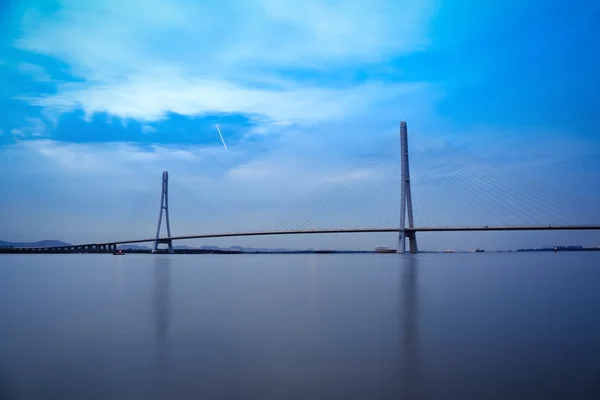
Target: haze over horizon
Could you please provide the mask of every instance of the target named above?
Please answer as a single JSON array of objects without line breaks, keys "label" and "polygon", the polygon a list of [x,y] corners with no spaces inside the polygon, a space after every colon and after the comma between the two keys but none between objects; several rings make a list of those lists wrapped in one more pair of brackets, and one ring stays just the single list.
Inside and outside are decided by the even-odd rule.
[{"label": "haze over horizon", "polygon": [[[399,186],[390,185],[397,177],[397,138],[399,121],[405,119],[408,123],[417,225],[459,222],[490,224],[527,221],[527,217],[492,203],[520,178],[556,188],[543,190],[525,183],[522,188],[534,201],[531,209],[514,206],[525,214],[535,211],[537,201],[551,201],[531,223],[600,223],[600,121],[597,116],[600,93],[599,3],[589,0],[568,8],[557,1],[505,1],[495,5],[471,1],[296,1],[272,0],[197,2],[189,0],[101,1],[54,0],[0,3],[1,58],[0,167],[3,172],[0,211],[0,240],[12,241],[63,240],[71,243],[92,242],[127,234],[152,234],[157,221],[161,171],[169,170],[172,187],[172,233],[180,234],[224,228],[198,205],[203,198],[240,229],[254,230],[277,219],[277,215],[321,185],[344,183],[353,196],[323,194],[313,211],[332,201],[348,213],[326,212],[324,216],[311,215],[315,223],[348,225],[397,226]],[[600,246],[600,232],[420,233],[418,242],[423,250],[487,248],[495,249],[571,245]],[[396,234],[236,239],[175,243],[183,245],[307,248],[372,248],[379,244],[395,246]],[[558,206],[578,204],[569,197],[589,199],[578,210]],[[379,160],[356,169],[351,167],[367,156]],[[214,124],[219,124],[227,149],[223,145]],[[482,207],[464,206],[469,199]],[[478,162],[485,162],[490,171],[479,168]],[[480,181],[469,180],[480,172]]]}]

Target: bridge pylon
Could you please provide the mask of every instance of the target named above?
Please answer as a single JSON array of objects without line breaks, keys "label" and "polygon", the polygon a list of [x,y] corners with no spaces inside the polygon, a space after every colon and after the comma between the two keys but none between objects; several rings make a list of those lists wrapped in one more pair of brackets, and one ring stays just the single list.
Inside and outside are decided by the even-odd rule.
[{"label": "bridge pylon", "polygon": [[[151,253],[156,253],[158,249],[158,245],[162,243],[167,244],[169,253],[172,254],[174,253],[171,236],[170,227],[169,215],[168,198],[168,172],[164,171],[162,175],[161,203],[160,207],[158,223],[154,245]],[[167,238],[160,238],[160,231],[163,214],[164,210],[167,232]]]},{"label": "bridge pylon", "polygon": [[414,228],[414,224],[411,191],[408,152],[407,125],[403,119],[400,125],[400,140],[401,162],[401,202],[399,234],[397,253],[405,254],[406,250],[406,238],[409,238],[409,247],[410,253],[418,253],[418,248],[416,236],[416,231],[406,228],[406,214],[408,214],[408,228]]}]

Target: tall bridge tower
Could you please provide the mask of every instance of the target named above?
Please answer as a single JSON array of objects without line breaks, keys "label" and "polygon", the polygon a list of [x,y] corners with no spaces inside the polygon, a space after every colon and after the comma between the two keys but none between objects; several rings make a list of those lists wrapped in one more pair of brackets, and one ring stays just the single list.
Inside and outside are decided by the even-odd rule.
[{"label": "tall bridge tower", "polygon": [[[164,171],[162,175],[161,203],[160,207],[158,223],[153,249],[152,248],[152,253],[156,253],[158,248],[158,244],[164,243],[168,245],[168,249],[170,254],[174,253],[171,236],[170,227],[169,217],[168,196],[168,172]],[[164,210],[165,216],[167,232],[167,238],[161,239],[160,236],[160,231],[163,213]]]},{"label": "tall bridge tower", "polygon": [[414,224],[412,203],[409,166],[408,151],[407,126],[406,122],[402,120],[400,127],[401,172],[401,204],[400,217],[399,236],[397,252],[403,254],[406,252],[406,238],[409,238],[409,245],[410,253],[418,253],[418,249],[416,237],[416,232],[411,230],[406,231],[406,215],[408,212],[408,228],[414,228]]}]

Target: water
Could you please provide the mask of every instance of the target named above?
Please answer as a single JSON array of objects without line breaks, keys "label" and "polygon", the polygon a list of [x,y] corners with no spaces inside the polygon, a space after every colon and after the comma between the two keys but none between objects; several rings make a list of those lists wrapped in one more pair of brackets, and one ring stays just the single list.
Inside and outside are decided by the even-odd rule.
[{"label": "water", "polygon": [[0,255],[0,398],[22,399],[144,399],[167,398],[190,399],[371,399],[428,398],[435,399],[600,398],[600,253],[422,254],[414,257],[385,254],[343,255],[123,255]]}]

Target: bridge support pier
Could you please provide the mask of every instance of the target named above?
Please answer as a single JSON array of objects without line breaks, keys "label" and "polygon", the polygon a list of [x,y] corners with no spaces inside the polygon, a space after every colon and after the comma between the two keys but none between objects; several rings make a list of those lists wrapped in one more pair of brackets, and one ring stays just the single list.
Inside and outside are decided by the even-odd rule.
[{"label": "bridge support pier", "polygon": [[397,253],[402,254],[406,254],[406,238],[409,242],[409,251],[411,254],[415,254],[419,252],[418,247],[416,236],[416,232],[409,230],[401,230],[399,237],[399,247]]},{"label": "bridge support pier", "polygon": [[406,235],[409,241],[409,250],[411,254],[415,254],[419,252],[418,250],[418,246],[416,236],[416,232],[414,231],[408,231]]},{"label": "bridge support pier", "polygon": [[156,253],[158,250],[158,245],[161,244],[167,244],[169,254],[174,254],[174,251],[172,243],[172,239],[158,239],[158,241],[155,241],[154,247],[153,248],[152,253]]}]

